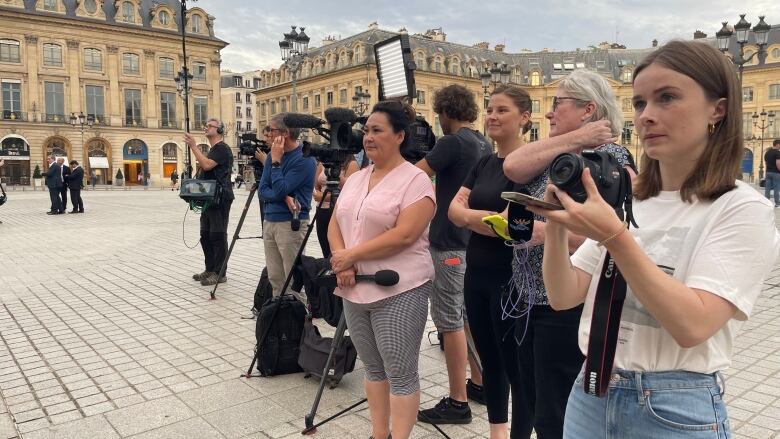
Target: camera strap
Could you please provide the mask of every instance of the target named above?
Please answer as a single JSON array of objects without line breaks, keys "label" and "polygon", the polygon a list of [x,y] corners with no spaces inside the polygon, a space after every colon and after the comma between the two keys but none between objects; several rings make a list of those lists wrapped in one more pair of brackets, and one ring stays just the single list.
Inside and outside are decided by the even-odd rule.
[{"label": "camera strap", "polygon": [[605,258],[596,292],[593,308],[587,355],[585,362],[585,374],[583,382],[585,393],[599,397],[605,396],[607,392],[616,350],[621,316],[627,288],[626,282],[608,251]]}]

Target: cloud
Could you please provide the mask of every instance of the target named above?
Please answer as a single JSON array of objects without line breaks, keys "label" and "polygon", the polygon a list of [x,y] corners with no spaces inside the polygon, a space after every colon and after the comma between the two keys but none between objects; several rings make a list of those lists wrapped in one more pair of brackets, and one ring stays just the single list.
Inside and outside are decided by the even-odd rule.
[{"label": "cloud", "polygon": [[652,2],[641,0],[551,0],[536,7],[523,2],[503,0],[489,2],[469,0],[449,0],[445,7],[440,2],[401,0],[391,2],[372,0],[345,0],[337,2],[322,2],[311,0],[290,0],[273,4],[248,0],[201,0],[196,4],[215,17],[215,35],[231,44],[222,53],[223,67],[236,71],[276,68],[281,64],[278,42],[291,24],[305,25],[313,46],[319,46],[326,35],[347,37],[366,30],[369,23],[377,21],[382,29],[395,31],[404,26],[411,33],[423,32],[428,29],[442,27],[448,41],[468,45],[481,41],[505,43],[508,52],[517,52],[524,48],[539,50],[546,48],[557,50],[573,50],[606,41],[617,41],[631,48],[648,48],[654,38],[662,42],[675,38],[691,38],[697,28],[712,36],[725,20],[735,24],[741,13],[747,13],[748,20],[755,24],[759,14],[766,15],[770,24],[780,24],[780,2],[773,0],[756,0],[738,5],[728,0],[696,0],[690,1],[656,0]]}]

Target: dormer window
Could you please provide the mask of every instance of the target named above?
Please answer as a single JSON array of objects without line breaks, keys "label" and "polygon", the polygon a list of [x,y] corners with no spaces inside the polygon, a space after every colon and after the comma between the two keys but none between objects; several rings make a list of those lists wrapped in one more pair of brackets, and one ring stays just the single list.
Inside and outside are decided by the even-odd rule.
[{"label": "dormer window", "polygon": [[97,11],[97,5],[96,0],[85,0],[84,3],[84,7],[87,13],[90,14],[95,14]]},{"label": "dormer window", "polygon": [[162,25],[168,25],[170,21],[170,15],[167,11],[163,10],[159,12],[159,20]]},{"label": "dormer window", "polygon": [[135,23],[135,13],[134,6],[131,2],[125,1],[122,5],[122,21],[126,23]]},{"label": "dormer window", "polygon": [[44,0],[43,5],[43,9],[47,11],[52,11],[56,12],[57,10],[57,1],[59,0]]},{"label": "dormer window", "polygon": [[191,32],[194,33],[200,33],[202,24],[201,23],[201,19],[200,15],[192,15],[191,18]]}]

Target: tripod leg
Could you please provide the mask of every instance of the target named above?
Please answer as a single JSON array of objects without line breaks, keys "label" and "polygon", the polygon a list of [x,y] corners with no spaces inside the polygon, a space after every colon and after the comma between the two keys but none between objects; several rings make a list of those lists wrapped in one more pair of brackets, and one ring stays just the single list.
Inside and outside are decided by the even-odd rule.
[{"label": "tripod leg", "polygon": [[[249,208],[253,200],[255,191],[257,190],[257,186],[253,185],[242,212],[240,219],[236,228],[225,258],[218,274],[218,280],[222,278],[225,274],[226,268],[235,244],[238,238]],[[216,282],[210,294],[210,300],[214,300],[216,290],[220,282]]]},{"label": "tripod leg", "polygon": [[310,412],[305,418],[305,423],[306,427],[312,427],[314,418],[326,383],[328,374],[332,359],[338,346],[341,344],[346,327],[346,322],[344,313],[342,313],[336,329],[331,345],[327,360],[322,372],[319,386]]}]

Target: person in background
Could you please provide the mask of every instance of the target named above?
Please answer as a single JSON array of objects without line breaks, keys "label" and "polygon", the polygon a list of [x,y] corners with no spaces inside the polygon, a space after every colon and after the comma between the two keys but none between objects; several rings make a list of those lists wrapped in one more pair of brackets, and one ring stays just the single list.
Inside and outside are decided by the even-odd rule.
[{"label": "person in background", "polygon": [[[466,269],[464,279],[465,304],[471,331],[483,368],[483,383],[490,427],[490,439],[508,438],[509,417],[508,408],[510,389],[512,394],[513,413],[519,412],[523,394],[520,386],[518,346],[513,333],[515,319],[503,317],[501,297],[512,276],[512,247],[505,244],[481,218],[506,210],[507,202],[500,197],[502,191],[511,191],[514,185],[503,172],[504,159],[523,145],[523,134],[531,128],[531,98],[525,90],[512,86],[498,86],[492,94],[487,109],[487,133],[496,143],[496,152],[482,157],[472,169],[449,206],[448,218],[457,226],[471,230],[466,253]],[[520,419],[513,415],[511,432],[519,431]]]},{"label": "person in background", "polygon": [[81,191],[83,187],[84,173],[83,169],[76,160],[71,160],[70,163],[71,170],[68,185],[70,192],[71,201],[73,208],[69,213],[84,213],[83,201],[81,195]]},{"label": "person in background", "polygon": [[170,175],[171,185],[171,191],[175,191],[176,187],[179,177],[176,169],[173,169],[173,170]]},{"label": "person in background", "polygon": [[453,84],[435,92],[433,107],[445,135],[439,138],[434,147],[416,166],[424,171],[431,177],[436,176],[436,189],[437,209],[430,227],[430,251],[435,273],[430,301],[430,312],[438,332],[442,335],[449,382],[449,395],[443,398],[434,407],[419,411],[418,421],[437,424],[462,424],[471,422],[472,418],[468,398],[485,404],[480,369],[474,360],[471,365],[471,378],[466,381],[466,367],[469,360],[466,337],[467,330],[463,288],[463,279],[466,268],[466,249],[471,231],[455,226],[449,219],[447,214],[450,203],[473,167],[481,157],[491,154],[492,149],[488,141],[479,133],[470,127],[480,114],[473,94],[462,85]]},{"label": "person in background", "polygon": [[90,179],[91,185],[93,190],[95,190],[97,179],[97,175],[95,170],[91,168],[90,173]]},{"label": "person in background", "polygon": [[51,155],[47,158],[49,166],[48,170],[41,175],[45,178],[45,183],[48,189],[51,203],[50,210],[46,213],[49,215],[61,214],[65,212],[65,208],[62,204],[60,196],[61,189],[63,184],[62,179],[62,172],[55,156]]},{"label": "person in background", "polygon": [[[410,127],[415,115],[412,108],[394,100],[375,104],[364,128],[365,134],[363,143],[366,154],[374,163],[348,178],[338,199],[328,229],[332,267],[337,276],[338,286],[335,293],[343,298],[345,316],[352,340],[365,367],[365,389],[368,400],[373,439],[388,439],[392,426],[392,439],[405,439],[409,437],[415,423],[420,397],[418,362],[421,341],[428,314],[428,297],[434,272],[428,250],[428,225],[435,212],[435,196],[433,187],[427,175],[403,158],[402,151],[413,147]],[[395,286],[382,287],[370,282],[355,283],[355,275],[373,273],[383,269],[395,270],[401,277]]]},{"label": "person in background", "polygon": [[764,161],[766,168],[764,194],[767,199],[770,199],[770,191],[774,191],[774,201],[775,207],[780,207],[780,167],[777,165],[780,164],[780,139],[775,139],[771,148],[766,151],[764,157]]},{"label": "person in background", "polygon": [[65,164],[65,159],[61,157],[57,159],[57,163],[60,169],[61,174],[62,186],[60,190],[60,196],[63,213],[67,210],[68,193],[68,189],[70,177],[71,170],[69,166]]}]

